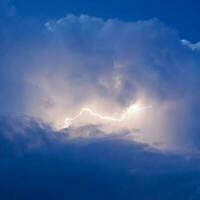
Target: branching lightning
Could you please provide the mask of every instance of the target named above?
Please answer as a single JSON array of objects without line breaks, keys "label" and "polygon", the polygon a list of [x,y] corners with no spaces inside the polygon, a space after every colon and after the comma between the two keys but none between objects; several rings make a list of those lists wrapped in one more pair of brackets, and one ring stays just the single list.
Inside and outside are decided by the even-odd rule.
[{"label": "branching lightning", "polygon": [[92,116],[99,118],[99,119],[114,122],[120,122],[124,121],[127,117],[128,115],[133,114],[142,110],[149,109],[153,107],[151,106],[149,106],[141,107],[136,104],[133,104],[127,108],[121,115],[119,118],[109,117],[111,116],[105,116],[96,112],[95,113],[92,109],[85,107],[83,107],[78,114],[71,118],[67,118],[65,119],[65,123],[66,127],[70,126],[71,123],[81,117],[84,113],[88,113],[91,117]]}]

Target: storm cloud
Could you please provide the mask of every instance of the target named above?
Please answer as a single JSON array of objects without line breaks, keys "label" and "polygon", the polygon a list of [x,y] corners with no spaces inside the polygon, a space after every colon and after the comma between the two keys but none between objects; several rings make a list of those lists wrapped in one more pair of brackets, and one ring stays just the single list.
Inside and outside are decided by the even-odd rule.
[{"label": "storm cloud", "polygon": [[53,199],[63,198],[70,199],[133,199],[177,199],[190,200],[199,199],[199,193],[200,175],[199,171],[200,163],[197,155],[188,155],[182,156],[167,152],[158,151],[144,144],[122,140],[114,137],[106,137],[99,139],[81,139],[71,140],[68,136],[68,132],[56,132],[46,125],[33,119],[27,118],[10,119],[0,117],[0,195],[2,199]]},{"label": "storm cloud", "polygon": [[[0,96],[1,115],[18,116],[24,115],[36,118],[55,127],[60,129],[64,126],[65,118],[77,114],[83,106],[88,106],[98,112],[118,116],[129,104],[140,102],[145,105],[151,105],[152,109],[147,111],[140,119],[135,119],[131,122],[124,123],[120,130],[127,129],[130,133],[134,128],[141,131],[133,136],[141,142],[153,145],[158,144],[161,148],[174,149],[199,148],[197,142],[199,127],[198,123],[199,111],[199,71],[200,57],[198,52],[194,52],[181,43],[178,33],[155,18],[145,21],[127,22],[117,19],[110,19],[106,20],[85,15],[77,16],[70,14],[60,19],[47,21],[41,24],[35,21],[24,21],[19,19],[18,23],[12,21],[18,28],[20,32],[12,38],[9,34],[3,45],[0,80],[1,98]],[[82,125],[92,124],[92,120],[88,119]],[[111,134],[117,130],[111,128]],[[10,33],[14,26],[10,26]],[[1,29],[5,31],[5,25]]]}]

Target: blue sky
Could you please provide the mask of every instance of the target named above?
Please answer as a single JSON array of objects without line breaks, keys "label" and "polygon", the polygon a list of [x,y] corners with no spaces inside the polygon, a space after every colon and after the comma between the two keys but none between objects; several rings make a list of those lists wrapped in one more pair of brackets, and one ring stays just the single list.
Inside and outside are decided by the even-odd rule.
[{"label": "blue sky", "polygon": [[194,0],[190,1],[161,1],[157,0],[149,1],[116,1],[40,0],[0,0],[0,155],[0,198],[5,200],[9,199],[67,199],[80,200],[110,199],[163,200],[167,199],[195,200],[200,199],[200,135],[200,126],[199,122],[200,114],[200,68],[200,25],[199,2]]},{"label": "blue sky", "polygon": [[27,17],[44,19],[53,18],[59,18],[63,16],[67,13],[72,13],[76,15],[85,14],[100,17],[105,19],[112,18],[118,18],[122,19],[126,21],[145,20],[153,18],[157,18],[167,25],[175,29],[180,33],[181,37],[187,38],[193,42],[197,42],[199,39],[200,26],[199,17],[199,7],[200,5],[198,0],[185,1],[175,0],[173,2],[157,0],[150,1],[140,0],[126,0],[106,1],[98,0],[94,1],[90,0],[83,1],[79,0],[61,0],[57,1],[53,0],[50,1],[46,0],[37,1],[31,0],[27,1],[21,0],[13,0],[12,2],[16,7],[19,13],[23,17]]}]

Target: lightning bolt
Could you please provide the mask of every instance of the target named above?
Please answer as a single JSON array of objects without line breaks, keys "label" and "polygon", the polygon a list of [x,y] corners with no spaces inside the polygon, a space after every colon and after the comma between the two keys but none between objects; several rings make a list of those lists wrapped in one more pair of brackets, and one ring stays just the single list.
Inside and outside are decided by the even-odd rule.
[{"label": "lightning bolt", "polygon": [[66,127],[69,127],[71,123],[79,118],[85,113],[87,113],[92,116],[99,118],[99,119],[113,122],[121,122],[125,120],[127,115],[133,113],[143,110],[152,108],[152,106],[149,106],[141,107],[136,104],[133,104],[127,108],[121,115],[119,118],[114,118],[109,116],[105,116],[101,114],[95,112],[91,109],[86,107],[83,107],[78,114],[71,118],[67,118],[65,119],[65,123]]}]

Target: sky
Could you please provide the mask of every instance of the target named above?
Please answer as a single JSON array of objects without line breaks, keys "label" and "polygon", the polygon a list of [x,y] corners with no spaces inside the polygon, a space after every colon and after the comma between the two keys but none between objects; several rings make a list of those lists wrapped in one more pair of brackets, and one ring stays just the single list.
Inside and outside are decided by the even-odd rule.
[{"label": "sky", "polygon": [[157,0],[148,1],[142,0],[117,0],[113,2],[112,1],[98,0],[94,1],[90,0],[80,1],[82,0],[61,0],[57,1],[53,0],[50,1],[46,0],[29,0],[28,2],[24,0],[14,0],[13,2],[15,6],[19,11],[21,16],[25,17],[41,19],[58,18],[62,17],[66,15],[66,13],[72,13],[76,15],[87,14],[93,16],[100,17],[104,19],[113,18],[118,18],[126,21],[147,20],[153,18],[157,18],[159,19],[168,26],[178,31],[181,37],[189,39],[193,42],[197,42],[199,39],[199,28],[200,24],[199,19],[199,0],[190,0],[192,1],[184,0],[182,1],[178,0],[174,0],[173,2]]},{"label": "sky", "polygon": [[182,1],[176,0],[172,2],[155,0],[151,1],[111,1],[98,1],[30,0],[0,0],[0,152],[0,198],[5,199],[78,199],[136,199],[140,200],[157,199],[176,199],[195,200],[200,198],[200,138],[199,134],[200,130],[199,120],[200,114],[200,79],[200,41],[199,2],[194,0],[190,1]]}]

